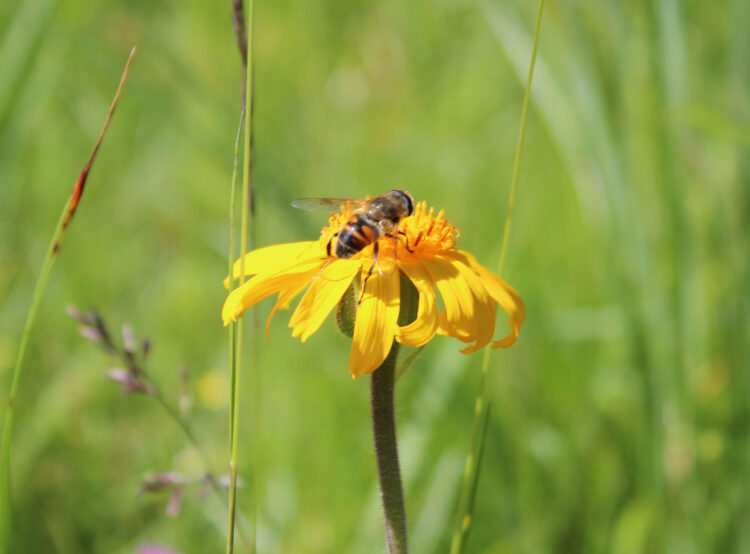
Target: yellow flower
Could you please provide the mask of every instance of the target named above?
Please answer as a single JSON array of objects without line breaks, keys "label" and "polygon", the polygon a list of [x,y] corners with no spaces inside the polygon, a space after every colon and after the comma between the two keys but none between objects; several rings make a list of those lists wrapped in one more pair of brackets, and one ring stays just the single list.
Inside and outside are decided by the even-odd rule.
[{"label": "yellow flower", "polygon": [[[495,329],[495,302],[509,314],[510,334],[492,343],[492,348],[507,347],[514,343],[525,318],[524,302],[512,287],[478,262],[467,252],[456,249],[457,229],[444,218],[442,209],[436,216],[433,208],[427,209],[425,202],[416,204],[413,214],[399,222],[399,238],[380,237],[377,264],[367,280],[356,315],[349,369],[355,377],[373,372],[386,358],[394,340],[409,347],[421,347],[438,334],[454,337],[469,345],[460,352],[469,354],[491,343]],[[273,316],[277,310],[287,308],[293,298],[307,289],[289,321],[293,336],[305,341],[316,332],[357,276],[361,287],[373,263],[373,244],[347,259],[329,258],[326,248],[331,238],[352,217],[350,206],[342,206],[342,212],[332,215],[319,240],[275,245],[251,251],[244,257],[244,273],[252,278],[229,293],[222,310],[223,323],[227,326],[247,309],[270,295],[278,293],[278,298],[268,318],[266,337]],[[416,320],[404,326],[398,325],[401,274],[407,277],[418,291],[419,299]],[[233,270],[235,280],[240,276],[242,260],[236,260]],[[445,309],[439,311],[435,289],[439,291]]]}]

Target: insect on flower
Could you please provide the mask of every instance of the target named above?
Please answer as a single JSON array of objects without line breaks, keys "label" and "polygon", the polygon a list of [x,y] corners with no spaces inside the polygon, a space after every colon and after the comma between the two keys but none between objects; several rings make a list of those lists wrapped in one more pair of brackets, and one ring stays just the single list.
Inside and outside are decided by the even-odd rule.
[{"label": "insect on flower", "polygon": [[[222,310],[222,318],[225,325],[239,317],[245,310],[269,296],[279,294],[266,325],[267,338],[271,320],[277,310],[287,308],[297,295],[305,291],[290,320],[293,336],[305,341],[317,331],[351,285],[358,286],[361,292],[354,323],[349,369],[354,376],[371,373],[385,360],[394,340],[406,346],[419,347],[430,341],[437,334],[454,337],[468,345],[460,352],[468,354],[491,344],[492,348],[507,347],[515,342],[525,317],[524,302],[512,287],[478,262],[470,253],[456,248],[457,231],[440,210],[437,214],[423,202],[414,203],[409,193],[393,190],[385,194],[364,200],[326,199],[300,199],[294,206],[310,209],[329,209],[332,204],[341,204],[317,240],[275,245],[250,251],[233,265],[233,278],[238,279],[242,273],[251,278],[228,294]],[[402,277],[411,282],[418,295],[416,320],[399,326]],[[496,303],[509,314],[510,333],[502,339],[493,341]],[[438,308],[437,291],[442,299],[443,310]],[[231,285],[228,277],[225,286]]]},{"label": "insect on flower", "polygon": [[[342,205],[359,206],[353,211],[349,220],[335,233],[330,237],[326,246],[326,253],[331,259],[331,243],[336,239],[334,252],[337,259],[348,259],[369,245],[373,244],[373,262],[362,284],[363,295],[367,282],[378,262],[379,242],[380,237],[389,237],[396,241],[407,236],[398,230],[399,221],[412,214],[414,207],[413,197],[406,191],[395,189],[371,199],[315,198],[302,198],[291,202],[294,207],[315,211],[321,210],[335,213]],[[406,248],[410,250],[407,241]]]}]

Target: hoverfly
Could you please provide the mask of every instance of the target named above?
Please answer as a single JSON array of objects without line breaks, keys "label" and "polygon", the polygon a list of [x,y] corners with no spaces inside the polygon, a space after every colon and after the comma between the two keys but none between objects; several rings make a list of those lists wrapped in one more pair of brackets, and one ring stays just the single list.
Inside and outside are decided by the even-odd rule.
[{"label": "hoverfly", "polygon": [[363,289],[377,263],[378,251],[378,240],[385,236],[398,240],[399,231],[398,224],[402,219],[411,215],[414,208],[414,199],[407,191],[395,189],[371,199],[315,198],[301,198],[292,202],[293,207],[314,211],[336,212],[343,205],[357,206],[350,218],[329,240],[326,248],[327,256],[331,257],[333,239],[337,239],[333,251],[336,258],[346,259],[351,257],[373,243],[373,263],[363,283]]}]

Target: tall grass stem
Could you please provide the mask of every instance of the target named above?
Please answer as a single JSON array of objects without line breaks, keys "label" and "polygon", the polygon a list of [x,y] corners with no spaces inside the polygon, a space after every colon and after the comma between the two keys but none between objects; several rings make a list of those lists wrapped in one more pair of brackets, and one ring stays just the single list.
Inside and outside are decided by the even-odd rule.
[{"label": "tall grass stem", "polygon": [[502,277],[504,270],[511,226],[521,160],[525,136],[526,123],[530,98],[531,88],[537,52],[539,35],[543,11],[544,0],[539,0],[537,15],[535,26],[532,51],[528,74],[525,89],[520,126],[509,197],[508,209],[504,227],[502,246],[499,267],[499,275]]},{"label": "tall grass stem", "polygon": [[[239,441],[240,383],[242,354],[243,320],[241,319],[230,327],[231,400],[230,404],[230,489],[228,511],[228,527],[226,553],[231,554],[234,549],[234,532],[237,498],[238,449]],[[243,157],[242,197],[240,231],[240,265],[239,286],[245,282],[244,258],[247,251],[247,232],[250,213],[251,163],[252,109],[252,42],[254,1],[250,0],[247,3],[246,33],[247,39],[246,43],[245,96],[244,106],[245,122]],[[256,504],[253,509],[252,524],[251,551],[256,551],[257,517],[258,508]],[[230,253],[230,276],[233,253],[233,249]],[[233,199],[236,191],[233,185]],[[234,217],[233,210],[230,219]],[[257,498],[255,491],[253,498]]]},{"label": "tall grass stem", "polygon": [[86,163],[77,180],[55,228],[46,256],[33,292],[31,302],[19,345],[10,388],[3,429],[2,441],[0,445],[0,553],[8,552],[11,531],[10,464],[14,414],[21,374],[28,343],[51,272],[61,247],[66,230],[76,212],[84,191],[86,182],[91,168],[112,118],[137,48],[133,47],[125,66],[121,79],[99,136]]},{"label": "tall grass stem", "polygon": [[[463,552],[469,535],[485,440],[489,417],[490,404],[486,397],[486,384],[491,354],[491,350],[486,348],[484,354],[475,404],[475,411],[471,434],[469,449],[465,463],[458,506],[458,516],[451,543],[450,554],[459,554]],[[512,176],[508,207],[504,228],[499,267],[499,276],[503,274],[508,246],[524,141],[530,94],[536,58],[544,4],[544,0],[539,0],[530,62],[526,83],[519,132]]]},{"label": "tall grass stem", "polygon": [[[232,177],[230,196],[230,244],[228,260],[228,273],[230,282],[229,289],[234,288],[233,262],[236,254],[236,238],[235,234],[236,224],[235,220],[236,208],[236,201],[239,191],[237,164],[245,114],[245,110],[243,105],[235,141]],[[230,418],[229,447],[231,456],[236,423],[235,414],[235,393],[238,389],[237,376],[237,322],[231,322],[229,328],[230,378],[230,398],[232,404],[230,408]],[[233,547],[233,531],[236,518],[236,474],[232,477],[230,464],[230,477],[228,529],[227,548],[229,552]]]}]

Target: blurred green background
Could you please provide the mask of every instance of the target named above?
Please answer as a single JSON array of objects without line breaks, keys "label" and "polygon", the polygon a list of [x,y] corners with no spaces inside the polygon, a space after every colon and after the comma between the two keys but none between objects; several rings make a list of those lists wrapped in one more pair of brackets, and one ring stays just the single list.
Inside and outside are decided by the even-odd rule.
[{"label": "blurred green background", "polygon": [[[493,354],[488,391],[493,403],[468,553],[608,552],[750,552],[750,236],[750,2],[633,2],[549,0],[545,12],[505,278],[525,297],[529,318],[515,347]],[[229,192],[240,97],[241,67],[232,32],[230,2],[29,0],[0,3],[0,387],[4,400],[30,297],[54,224],[99,131],[131,45],[139,46],[129,81],[54,272],[33,336],[19,393],[13,459],[14,552],[132,552],[150,542],[188,553],[223,550],[226,507],[214,498],[197,500],[198,484],[188,489],[177,517],[165,516],[168,495],[137,495],[144,473],[178,470],[187,479],[199,479],[204,469],[178,428],[150,397],[123,395],[104,373],[116,363],[79,335],[64,306],[99,309],[115,332],[124,321],[154,342],[148,369],[173,406],[180,396],[178,369],[184,364],[190,373],[190,422],[217,475],[228,466],[228,338],[219,318],[226,264]],[[290,200],[302,196],[362,196],[400,187],[445,210],[461,231],[460,246],[494,269],[498,261],[537,3],[514,0],[407,2],[399,0],[290,2],[257,2],[255,27],[257,240],[260,245],[315,238],[326,217],[290,209]],[[330,321],[304,345],[290,337],[284,312],[273,321],[270,344],[248,336],[243,386],[240,508],[247,518],[253,502],[253,448],[258,452],[260,552],[382,552],[383,544],[369,416],[369,379],[352,380],[347,372],[349,344]],[[412,547],[415,553],[447,552],[483,354],[462,357],[459,342],[438,336],[399,382],[398,415]],[[262,433],[253,444],[249,385],[251,372],[260,371]],[[272,303],[266,301],[256,309],[262,325]]]}]

